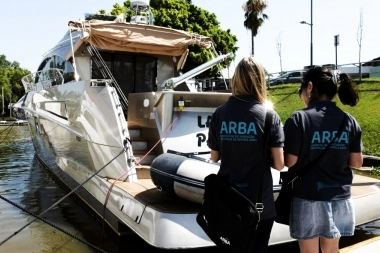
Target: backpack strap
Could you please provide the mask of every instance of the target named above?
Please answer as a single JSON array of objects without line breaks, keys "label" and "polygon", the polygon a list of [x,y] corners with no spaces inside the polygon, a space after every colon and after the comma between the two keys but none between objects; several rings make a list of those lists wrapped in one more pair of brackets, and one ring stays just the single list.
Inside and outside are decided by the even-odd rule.
[{"label": "backpack strap", "polygon": [[262,164],[260,170],[260,174],[258,188],[256,199],[256,208],[260,213],[263,211],[264,207],[262,200],[264,172],[268,165],[270,156],[270,151],[269,142],[270,132],[272,124],[274,113],[272,110],[267,110],[265,118],[264,133],[264,138],[263,155]]},{"label": "backpack strap", "polygon": [[324,155],[331,145],[338,137],[342,132],[348,117],[347,113],[344,113],[343,118],[341,121],[337,134],[335,136],[329,143],[322,152],[320,152],[316,158],[315,158],[310,162],[304,166],[300,168],[296,168],[297,163],[291,168],[294,168],[295,166],[295,171],[294,169],[291,176],[292,178],[290,182],[291,182],[307,173],[310,169],[312,169],[323,155]]}]

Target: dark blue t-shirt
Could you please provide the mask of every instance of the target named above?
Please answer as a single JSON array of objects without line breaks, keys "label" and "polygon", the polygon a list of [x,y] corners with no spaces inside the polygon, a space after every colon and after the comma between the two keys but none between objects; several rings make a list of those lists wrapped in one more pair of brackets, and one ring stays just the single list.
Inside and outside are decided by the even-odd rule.
[{"label": "dark blue t-shirt", "polygon": [[[261,104],[250,96],[239,96],[238,98],[231,96],[227,102],[221,106],[213,113],[209,128],[208,147],[221,153],[221,166],[218,174],[227,180],[255,204],[259,177],[259,170],[261,169],[264,143],[263,137],[265,116],[267,109]],[[263,187],[263,198],[264,210],[261,215],[261,219],[266,219],[273,218],[276,214],[274,206],[273,189],[273,184],[271,170],[267,169],[264,174]],[[270,147],[282,147],[284,139],[283,129],[278,114],[274,112],[270,135]]]},{"label": "dark blue t-shirt", "polygon": [[[349,152],[362,152],[363,146],[361,139],[362,130],[353,116],[347,114],[347,118],[341,133],[331,145],[315,166],[299,179],[295,180],[293,184],[294,196],[305,199],[325,201],[330,200],[348,199],[351,195],[351,187],[353,176],[352,172],[348,165]],[[285,123],[284,129],[285,135],[285,141],[284,152],[294,155],[298,157],[296,167],[302,167],[310,162],[320,154],[338,132],[341,122],[345,113],[333,102],[329,101],[318,101],[313,103],[305,109],[294,112]]]}]

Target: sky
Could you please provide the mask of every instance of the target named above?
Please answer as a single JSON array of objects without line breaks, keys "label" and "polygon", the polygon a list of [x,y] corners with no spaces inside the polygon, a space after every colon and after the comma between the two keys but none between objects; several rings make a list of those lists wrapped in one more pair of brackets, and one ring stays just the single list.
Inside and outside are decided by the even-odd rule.
[{"label": "sky", "polygon": [[[380,16],[378,12],[380,5],[380,0],[314,0],[311,9],[311,0],[268,0],[268,5],[264,13],[269,17],[264,23],[255,39],[255,55],[262,63],[269,73],[276,73],[281,71],[280,57],[277,50],[277,44],[281,44],[282,71],[288,71],[302,69],[310,64],[311,26],[300,22],[313,23],[313,65],[333,64],[344,65],[359,62],[359,54],[358,31],[361,15],[363,19],[363,34],[361,44],[361,62],[369,61],[380,56]],[[0,16],[0,55],[4,54],[9,62],[18,61],[21,67],[35,72],[44,54],[56,44],[63,36],[67,30],[67,25],[70,20],[84,19],[84,13],[97,13],[101,8],[110,13],[115,3],[123,4],[123,1],[113,0],[19,0],[0,0],[2,14]],[[251,45],[250,32],[244,26],[244,12],[241,8],[245,0],[192,0],[193,4],[215,14],[223,30],[229,29],[238,38],[236,58],[230,67],[230,73],[242,58],[251,55]],[[334,45],[334,35],[339,35],[339,46]]]}]

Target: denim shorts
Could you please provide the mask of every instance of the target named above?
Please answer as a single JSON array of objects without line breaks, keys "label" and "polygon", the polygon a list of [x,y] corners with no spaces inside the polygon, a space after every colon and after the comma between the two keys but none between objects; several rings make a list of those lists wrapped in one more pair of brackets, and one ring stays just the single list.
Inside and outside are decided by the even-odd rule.
[{"label": "denim shorts", "polygon": [[353,209],[352,199],[327,201],[318,201],[302,199],[293,196],[290,215],[290,233],[292,238],[300,240],[306,240],[321,237],[332,239],[338,238],[342,236],[351,236],[354,234],[355,224],[354,207]]}]

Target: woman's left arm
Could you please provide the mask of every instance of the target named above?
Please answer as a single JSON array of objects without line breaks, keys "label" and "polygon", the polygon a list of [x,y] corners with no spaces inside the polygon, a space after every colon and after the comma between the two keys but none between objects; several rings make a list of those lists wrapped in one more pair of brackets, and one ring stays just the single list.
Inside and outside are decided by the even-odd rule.
[{"label": "woman's left arm", "polygon": [[218,162],[220,158],[220,152],[215,150],[211,150],[211,160],[214,162]]},{"label": "woman's left arm", "polygon": [[348,165],[351,167],[356,168],[361,168],[363,163],[363,156],[362,152],[351,152],[349,155]]},{"label": "woman's left arm", "polygon": [[272,146],[271,151],[273,162],[272,167],[277,170],[280,171],[284,168],[284,157],[283,148],[281,147],[273,147]]},{"label": "woman's left arm", "polygon": [[293,166],[297,163],[298,159],[298,156],[296,156],[291,154],[285,153],[284,156],[285,162],[285,166],[287,166],[289,168]]}]

